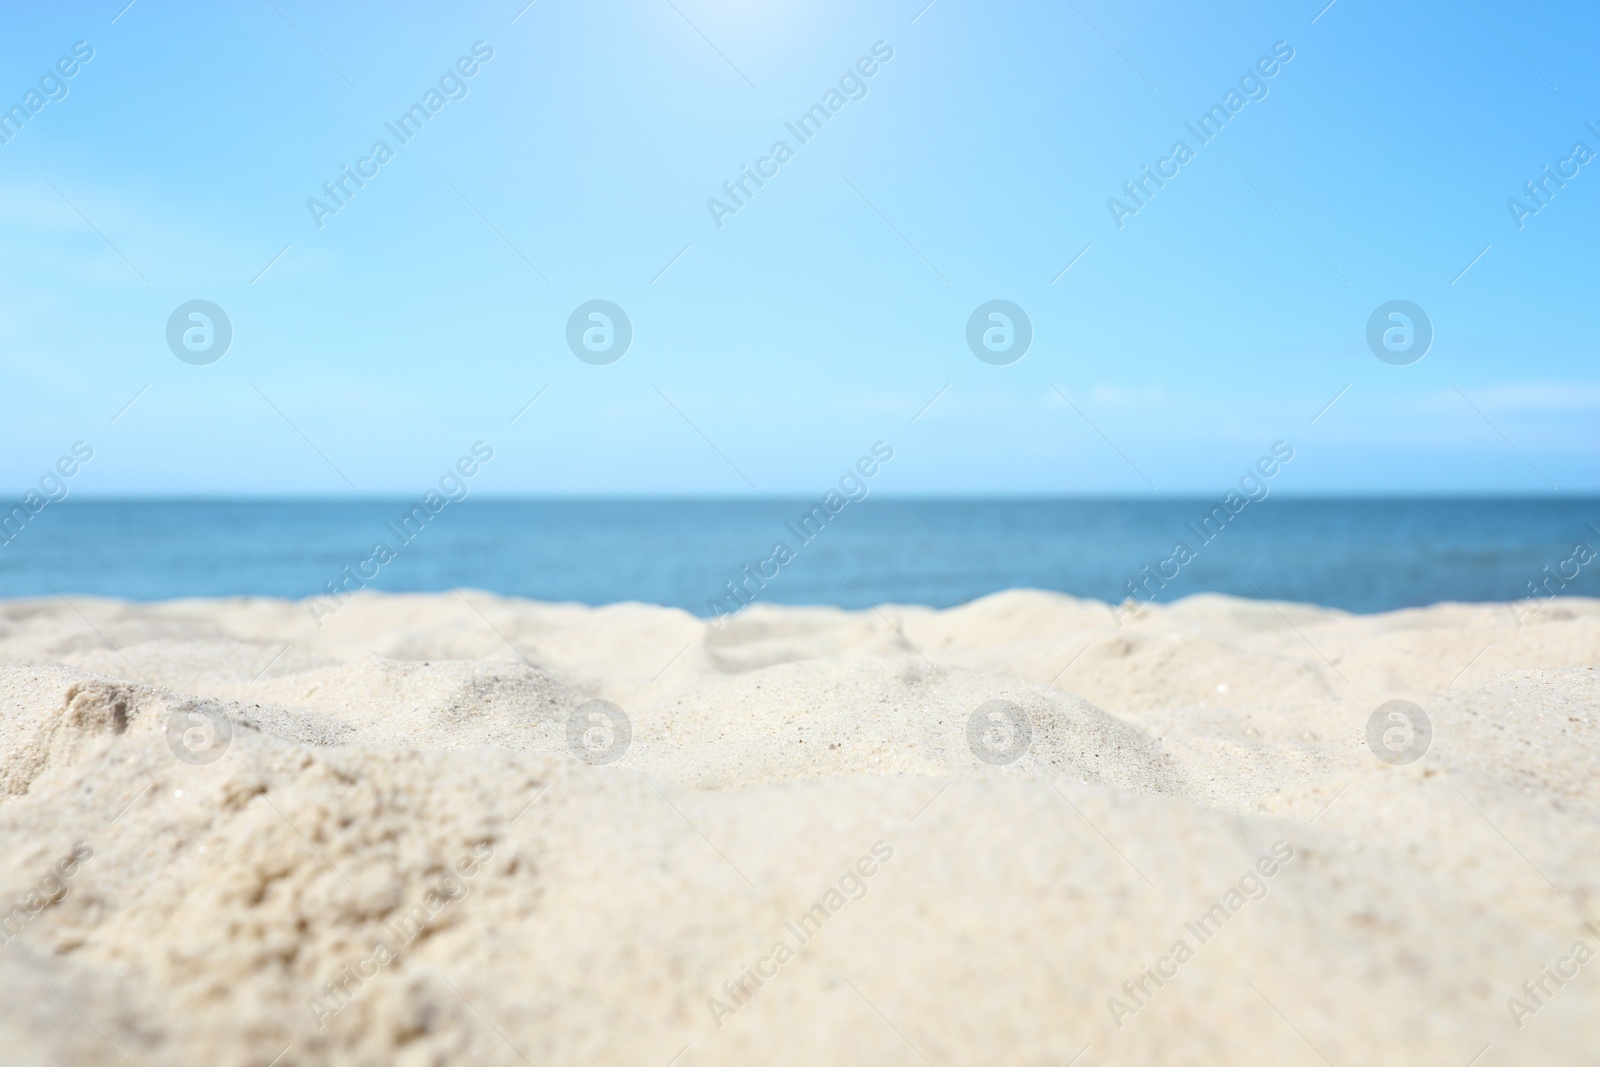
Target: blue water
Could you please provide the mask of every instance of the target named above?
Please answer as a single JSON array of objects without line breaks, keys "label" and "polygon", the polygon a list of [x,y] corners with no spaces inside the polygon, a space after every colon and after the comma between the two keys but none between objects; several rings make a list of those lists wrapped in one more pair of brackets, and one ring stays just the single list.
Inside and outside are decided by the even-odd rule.
[{"label": "blue water", "polygon": [[[863,607],[863,600],[950,606],[1008,587],[1034,587],[1118,602],[1128,594],[1124,583],[1167,557],[1180,537],[1198,552],[1156,596],[1161,601],[1205,591],[1316,603],[1367,612],[1445,601],[1506,601],[1528,595],[1527,583],[1560,566],[1579,541],[1600,547],[1600,499],[1293,500],[1274,497],[1245,507],[1206,545],[1189,528],[1216,500],[869,500],[850,504],[807,544],[788,527],[812,501],[510,501],[473,498],[446,506],[406,545],[390,527],[413,501],[65,501],[47,506],[0,548],[0,597],[48,596],[56,590],[145,600],[189,596],[258,595],[308,597],[370,557],[375,540],[400,549],[367,586],[385,591],[440,591],[455,585],[532,598],[597,604],[628,600],[673,605],[708,616],[708,601],[785,540],[796,554],[757,595],[762,602]],[[1565,594],[1600,596],[1600,559],[1562,589]]]}]

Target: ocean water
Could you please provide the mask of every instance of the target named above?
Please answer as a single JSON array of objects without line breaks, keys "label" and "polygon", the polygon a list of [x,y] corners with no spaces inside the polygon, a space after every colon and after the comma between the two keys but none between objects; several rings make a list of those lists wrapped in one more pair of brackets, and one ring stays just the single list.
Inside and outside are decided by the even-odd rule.
[{"label": "ocean water", "polygon": [[[705,617],[718,597],[731,608],[726,583],[760,572],[776,576],[745,584],[760,602],[864,607],[866,601],[951,606],[1006,588],[1033,587],[1116,602],[1157,570],[1171,576],[1145,586],[1161,602],[1204,591],[1314,603],[1366,613],[1444,601],[1507,601],[1529,596],[1531,582],[1568,595],[1600,596],[1600,528],[1600,499],[1269,499],[1199,529],[1217,499],[866,499],[797,534],[799,520],[815,500],[462,500],[400,531],[399,522],[416,501],[238,500],[85,500],[73,498],[46,507],[0,543],[0,597],[40,597],[62,592],[147,600],[196,596],[259,595],[305,599],[364,571],[366,588],[388,591],[441,591],[456,586],[544,600],[598,604],[630,600],[677,606]],[[1183,562],[1173,556],[1181,540],[1193,553]],[[393,558],[373,553],[380,541]]]}]

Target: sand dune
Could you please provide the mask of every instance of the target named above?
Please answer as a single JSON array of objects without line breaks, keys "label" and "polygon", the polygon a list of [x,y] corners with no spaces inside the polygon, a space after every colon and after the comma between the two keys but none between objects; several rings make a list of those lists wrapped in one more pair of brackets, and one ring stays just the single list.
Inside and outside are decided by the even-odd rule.
[{"label": "sand dune", "polygon": [[[677,610],[630,604],[594,609],[469,594],[357,597],[319,630],[303,604],[254,599],[137,604],[82,598],[0,603],[0,1005],[6,1064],[60,1064],[606,1064],[843,1063],[1240,1064],[1548,1064],[1588,1062],[1600,1031],[1600,791],[1600,601],[1557,601],[1520,626],[1506,605],[1450,605],[1374,616],[1206,595],[1149,611],[1118,628],[1105,604],[1018,590],[945,611],[891,605],[861,612],[755,607],[718,629]],[[1375,757],[1366,738],[1374,709],[1399,698],[1426,710],[1433,736],[1421,759],[1397,766]],[[1013,761],[994,757],[1022,734],[975,710],[1020,708],[1028,745]],[[595,713],[597,699],[623,710],[628,738]]]}]

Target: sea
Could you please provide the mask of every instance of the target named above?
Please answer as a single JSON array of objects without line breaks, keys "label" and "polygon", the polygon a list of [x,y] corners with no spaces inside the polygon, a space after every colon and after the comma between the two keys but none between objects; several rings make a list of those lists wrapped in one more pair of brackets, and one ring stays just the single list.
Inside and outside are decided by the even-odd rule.
[{"label": "sea", "polygon": [[1136,585],[1141,597],[1165,603],[1202,592],[1308,603],[1367,613],[1452,601],[1513,601],[1537,595],[1600,595],[1600,498],[1271,498],[1218,514],[1219,499],[867,499],[843,504],[836,513],[804,499],[465,499],[419,515],[415,500],[67,499],[7,528],[0,549],[0,598],[87,594],[143,601],[190,597],[260,596],[301,599],[359,587],[388,592],[441,592],[455,588],[596,605],[630,600],[672,606],[706,617],[750,601],[863,608],[888,602],[950,607],[1005,589],[1032,588],[1121,603]]}]

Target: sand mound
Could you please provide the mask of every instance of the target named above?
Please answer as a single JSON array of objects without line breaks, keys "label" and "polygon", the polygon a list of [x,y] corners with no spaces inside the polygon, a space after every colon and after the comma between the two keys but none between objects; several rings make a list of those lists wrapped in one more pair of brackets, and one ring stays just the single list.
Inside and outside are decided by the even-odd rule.
[{"label": "sand mound", "polygon": [[[1566,600],[1520,625],[1506,606],[1449,605],[1372,617],[1206,595],[1117,623],[1104,604],[1021,590],[953,609],[754,609],[719,629],[668,608],[537,604],[488,596],[359,596],[318,630],[303,604],[245,599],[140,605],[85,599],[0,604],[0,1043],[6,1064],[327,1064],[840,1062],[1089,1064],[1586,1062],[1600,1025],[1600,835],[1600,603]],[[1368,718],[1393,699],[1425,710],[1426,753],[1411,763],[1377,758]]]}]

